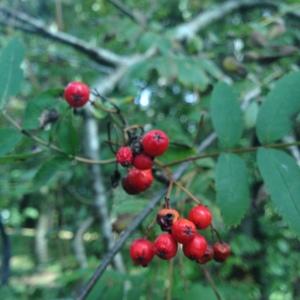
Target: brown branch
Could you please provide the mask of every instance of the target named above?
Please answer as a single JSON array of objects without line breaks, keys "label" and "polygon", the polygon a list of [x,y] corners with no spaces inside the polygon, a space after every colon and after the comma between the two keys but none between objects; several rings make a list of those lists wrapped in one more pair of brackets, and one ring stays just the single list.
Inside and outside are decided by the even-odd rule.
[{"label": "brown branch", "polygon": [[198,32],[202,30],[211,24],[217,21],[223,19],[227,15],[239,9],[244,8],[252,8],[261,6],[266,7],[277,8],[278,4],[274,3],[274,1],[252,0],[231,0],[217,5],[213,8],[203,12],[199,14],[190,21],[179,25],[174,28],[174,36],[176,40],[182,40],[190,38],[194,36]]},{"label": "brown branch", "polygon": [[[114,66],[120,65],[126,63],[128,57],[124,57],[116,54],[106,49],[98,47],[94,47],[86,41],[73,36],[67,33],[59,31],[55,31],[48,29],[48,26],[41,21],[22,12],[16,11],[0,5],[0,12],[4,18],[2,18],[1,22],[20,30],[22,30],[27,32],[34,33],[53,40],[72,47],[88,56],[95,61],[103,65],[110,66]],[[10,19],[18,21],[18,23],[12,22],[11,23]],[[23,29],[22,25],[26,25],[25,26],[24,30]]]},{"label": "brown branch", "polygon": [[194,161],[206,158],[212,158],[217,157],[222,154],[225,153],[233,153],[238,154],[254,152],[263,147],[266,148],[282,149],[289,148],[293,146],[298,146],[300,145],[300,141],[294,141],[296,142],[284,143],[266,144],[258,146],[254,146],[242,148],[228,149],[221,151],[217,151],[203,154],[199,155],[192,156],[174,161],[161,166],[164,167],[168,167],[183,163],[183,162]]}]

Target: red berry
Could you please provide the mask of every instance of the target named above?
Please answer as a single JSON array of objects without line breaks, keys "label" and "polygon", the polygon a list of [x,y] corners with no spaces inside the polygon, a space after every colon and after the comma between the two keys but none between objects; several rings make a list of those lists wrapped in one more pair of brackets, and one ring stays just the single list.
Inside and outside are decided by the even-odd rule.
[{"label": "red berry", "polygon": [[153,164],[153,158],[145,154],[141,153],[141,154],[136,155],[133,160],[133,166],[137,168],[137,169],[144,170],[151,169]]},{"label": "red berry", "polygon": [[177,210],[168,208],[164,208],[159,211],[156,218],[157,222],[160,226],[162,231],[169,231],[170,233],[173,224],[178,220],[180,216]]},{"label": "red berry", "polygon": [[173,224],[171,231],[172,231],[172,235],[178,243],[183,243],[183,244],[188,242],[192,240],[196,233],[196,228],[194,224],[190,221],[186,219],[182,218]]},{"label": "red berry", "polygon": [[144,191],[150,187],[153,181],[153,179],[152,170],[139,170],[135,168],[132,168],[128,170],[128,172],[127,176],[123,179],[122,184],[125,191],[130,194],[136,194]]},{"label": "red berry", "polygon": [[214,255],[214,251],[212,246],[210,245],[208,245],[205,252],[203,256],[198,259],[197,262],[200,264],[204,264],[213,259]]},{"label": "red berry", "polygon": [[133,154],[131,148],[127,146],[122,146],[124,147],[120,147],[116,154],[116,158],[117,162],[123,166],[129,166],[132,162],[133,158]]},{"label": "red berry", "polygon": [[183,251],[185,255],[186,256],[192,260],[199,260],[204,254],[207,248],[207,243],[206,239],[202,236],[198,234],[196,234],[191,241],[183,245]]},{"label": "red berry", "polygon": [[177,243],[170,233],[164,233],[160,235],[159,235],[154,242],[154,244],[155,254],[159,257],[163,259],[169,260],[175,256],[177,252]]},{"label": "red berry", "polygon": [[141,142],[143,147],[144,152],[150,156],[153,157],[162,155],[167,149],[169,144],[169,139],[168,137],[163,131],[159,130],[152,130],[148,132],[142,137],[142,138]]},{"label": "red berry", "polygon": [[208,227],[211,224],[212,220],[212,216],[211,212],[206,206],[202,205],[198,205],[194,207],[190,211],[188,219],[193,222],[196,226],[196,227],[200,229],[204,229]]},{"label": "red berry", "polygon": [[145,267],[150,263],[153,258],[155,253],[153,243],[146,239],[141,238],[134,241],[132,243],[130,247],[130,254],[131,258],[135,264],[144,266]]},{"label": "red berry", "polygon": [[82,82],[78,82],[74,81],[75,82],[70,82],[65,88],[64,92],[64,96],[65,100],[69,103],[70,106],[75,108],[84,106],[89,100],[90,91],[88,86]]},{"label": "red berry", "polygon": [[139,194],[140,192],[135,186],[131,185],[128,179],[128,177],[126,177],[122,179],[122,184],[123,188],[128,194],[132,195]]},{"label": "red berry", "polygon": [[231,250],[230,245],[226,244],[228,243],[220,242],[216,242],[213,247],[214,253],[214,260],[218,261],[219,262],[224,262],[231,254]]}]

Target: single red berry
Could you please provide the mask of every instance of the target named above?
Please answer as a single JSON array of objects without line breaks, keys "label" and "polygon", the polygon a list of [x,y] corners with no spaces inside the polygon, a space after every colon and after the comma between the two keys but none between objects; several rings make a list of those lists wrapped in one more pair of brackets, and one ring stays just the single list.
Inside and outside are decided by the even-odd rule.
[{"label": "single red berry", "polygon": [[141,192],[135,187],[137,186],[132,185],[128,179],[128,177],[126,177],[122,179],[122,185],[123,189],[127,192],[127,194],[133,195],[138,194]]},{"label": "single red berry", "polygon": [[155,253],[158,257],[168,260],[172,258],[176,255],[177,251],[177,243],[170,233],[163,233],[158,236],[154,242],[154,245]]},{"label": "single red berry", "polygon": [[148,132],[142,137],[142,138],[141,142],[143,147],[144,152],[150,156],[153,157],[162,155],[167,149],[169,144],[169,139],[168,137],[163,131],[159,130],[152,130]]},{"label": "single red berry", "polygon": [[136,155],[133,160],[133,166],[138,169],[143,170],[151,169],[153,164],[153,158],[143,153]]},{"label": "single red berry", "polygon": [[156,218],[158,224],[160,225],[161,229],[161,230],[170,232],[173,224],[180,218],[180,216],[177,210],[168,208],[164,208],[159,211]]},{"label": "single red berry", "polygon": [[150,187],[153,181],[153,179],[152,170],[139,170],[133,167],[133,168],[129,169],[128,172],[127,176],[123,179],[122,183],[124,190],[130,194],[136,194],[144,191]]},{"label": "single red berry", "polygon": [[196,261],[200,264],[204,264],[213,259],[214,255],[214,251],[212,246],[210,245],[208,245],[205,252],[202,257],[201,257]]},{"label": "single red berry", "polygon": [[150,263],[153,258],[155,253],[153,243],[146,239],[140,238],[141,239],[134,240],[131,245],[130,248],[130,255],[133,262],[138,265],[143,265],[141,266],[145,267]]},{"label": "single red berry", "polygon": [[64,92],[64,96],[65,100],[69,103],[70,106],[76,108],[84,106],[89,100],[90,92],[89,87],[85,84],[81,82],[73,81],[75,82],[70,82],[65,88]]},{"label": "single red berry", "polygon": [[214,260],[218,261],[219,262],[224,262],[231,254],[231,249],[229,244],[222,242],[218,242],[213,245],[214,254]]},{"label": "single red berry", "polygon": [[188,242],[192,240],[196,233],[196,228],[194,224],[190,221],[186,219],[182,218],[173,224],[171,231],[172,231],[172,235],[178,243],[183,243],[183,244]]},{"label": "single red berry", "polygon": [[206,228],[211,224],[212,220],[212,214],[211,212],[206,206],[202,205],[198,205],[194,207],[193,207],[189,213],[188,219],[193,222],[196,226],[196,227],[200,229],[204,229]]},{"label": "single red berry", "polygon": [[116,158],[117,162],[123,166],[128,166],[132,163],[133,157],[133,153],[130,147],[126,146],[124,146],[119,148],[116,154]]},{"label": "single red berry", "polygon": [[192,238],[192,240],[183,245],[183,251],[185,255],[186,256],[192,260],[196,260],[198,261],[204,254],[207,248],[207,243],[206,239],[202,236],[198,234],[194,234],[196,235]]}]

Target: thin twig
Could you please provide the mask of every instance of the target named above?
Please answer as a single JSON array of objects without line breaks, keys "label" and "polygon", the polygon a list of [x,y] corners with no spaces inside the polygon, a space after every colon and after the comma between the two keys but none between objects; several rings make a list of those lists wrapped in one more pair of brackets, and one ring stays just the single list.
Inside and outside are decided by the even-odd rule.
[{"label": "thin twig", "polygon": [[174,259],[172,259],[169,261],[168,272],[168,283],[166,293],[166,300],[172,300],[172,293],[173,281],[174,265]]},{"label": "thin twig", "polygon": [[28,130],[22,128],[6,111],[1,112],[4,118],[17,129],[20,133],[39,144],[47,148],[65,156],[81,163],[90,164],[110,164],[116,162],[115,158],[108,159],[104,160],[95,160],[67,153],[63,150],[57,146],[40,138]]},{"label": "thin twig", "polygon": [[205,267],[201,267],[202,270],[206,279],[210,285],[217,299],[218,300],[222,300],[222,297],[216,286],[216,285],[209,271]]},{"label": "thin twig", "polygon": [[135,10],[133,10],[128,7],[123,3],[117,0],[108,0],[109,2],[126,16],[128,17],[140,26],[145,27],[146,23],[146,17],[139,12],[138,12]]},{"label": "thin twig", "polygon": [[187,189],[178,181],[174,181],[174,184],[181,190],[191,198],[195,203],[200,204],[201,204],[201,201]]},{"label": "thin twig", "polygon": [[300,145],[300,141],[295,141],[297,142],[283,143],[278,143],[266,144],[258,146],[254,146],[241,148],[228,149],[221,151],[217,151],[194,156],[190,156],[186,158],[180,159],[163,165],[160,167],[170,167],[184,162],[200,160],[200,159],[217,157],[222,154],[225,153],[237,153],[235,154],[249,153],[254,152],[263,147],[266,148],[283,149],[288,148],[294,146],[298,146]]}]

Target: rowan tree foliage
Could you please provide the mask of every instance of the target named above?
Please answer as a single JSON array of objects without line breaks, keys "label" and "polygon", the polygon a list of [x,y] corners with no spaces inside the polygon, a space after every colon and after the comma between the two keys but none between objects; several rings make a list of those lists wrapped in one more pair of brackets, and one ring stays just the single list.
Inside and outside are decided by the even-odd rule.
[{"label": "rowan tree foliage", "polygon": [[[291,300],[300,298],[299,256],[300,214],[300,173],[299,130],[300,92],[299,45],[300,5],[298,0],[277,1],[251,0],[208,0],[144,1],[94,0],[10,1],[2,0],[0,7],[0,165],[0,246],[1,252],[0,299],[198,299]],[[212,261],[204,265],[189,260],[183,255],[194,257],[194,249],[184,246],[176,251],[173,240],[166,233],[154,243],[162,248],[166,240],[171,244],[170,261],[155,259],[149,245],[148,259],[152,262],[145,268],[133,264],[128,251],[133,240],[143,238],[154,241],[169,224],[156,224],[157,214],[165,206],[177,210],[181,216],[188,216],[195,203],[206,205],[213,214],[213,226],[202,233],[208,241],[223,240],[230,244],[232,254],[223,264]],[[126,167],[116,166],[115,153],[131,139],[131,148],[139,147],[139,136],[153,129],[163,130],[169,138],[169,148],[155,160],[141,161],[153,168],[153,183],[147,190],[134,196],[126,193],[121,183],[133,158],[126,152],[120,159]],[[73,99],[64,100],[64,88],[73,81],[83,82],[90,87],[90,98],[77,108],[71,107]],[[205,227],[212,222],[210,216]],[[147,188],[152,178],[148,177]]]}]

